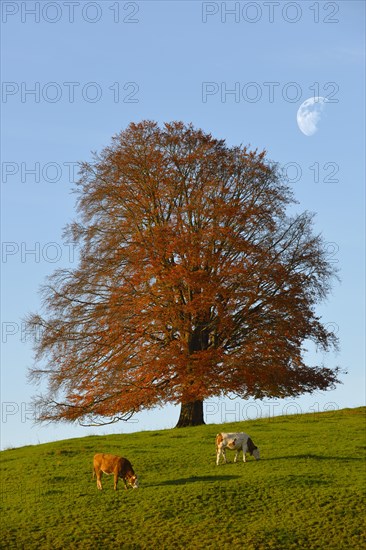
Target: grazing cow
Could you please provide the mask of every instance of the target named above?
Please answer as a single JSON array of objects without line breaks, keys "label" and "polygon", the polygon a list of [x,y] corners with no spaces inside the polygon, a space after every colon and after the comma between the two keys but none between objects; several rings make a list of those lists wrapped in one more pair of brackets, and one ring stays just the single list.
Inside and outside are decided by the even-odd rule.
[{"label": "grazing cow", "polygon": [[219,433],[216,437],[216,464],[219,465],[220,456],[222,456],[225,464],[227,461],[225,452],[226,448],[237,451],[233,462],[237,462],[238,456],[241,449],[243,453],[243,462],[246,462],[246,452],[249,452],[258,461],[260,457],[259,450],[254,444],[251,438],[247,434],[243,433]]},{"label": "grazing cow", "polygon": [[127,482],[134,488],[138,488],[138,479],[134,472],[133,468],[130,462],[125,458],[109,454],[103,454],[99,453],[94,456],[93,467],[93,479],[96,473],[97,479],[97,488],[102,491],[101,479],[102,473],[108,474],[114,474],[114,490],[117,490],[118,477],[124,480],[125,488],[128,489]]}]

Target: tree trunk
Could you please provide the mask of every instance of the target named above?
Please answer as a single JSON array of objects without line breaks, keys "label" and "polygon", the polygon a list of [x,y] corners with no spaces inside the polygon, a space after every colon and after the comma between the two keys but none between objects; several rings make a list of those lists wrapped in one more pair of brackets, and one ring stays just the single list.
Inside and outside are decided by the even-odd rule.
[{"label": "tree trunk", "polygon": [[198,426],[199,425],[205,424],[204,420],[203,409],[203,400],[197,400],[189,403],[181,403],[181,409],[180,416],[176,427]]}]

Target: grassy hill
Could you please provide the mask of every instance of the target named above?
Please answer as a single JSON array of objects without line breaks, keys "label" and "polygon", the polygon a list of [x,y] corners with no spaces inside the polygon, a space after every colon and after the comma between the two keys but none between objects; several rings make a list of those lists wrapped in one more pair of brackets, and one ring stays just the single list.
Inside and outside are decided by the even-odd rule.
[{"label": "grassy hill", "polygon": [[[363,496],[365,485],[365,407],[328,413],[300,415],[227,424],[109,436],[93,436],[3,451],[0,455],[1,475],[1,510],[2,526],[0,548],[13,549],[154,549],[211,549],[236,547],[251,550],[271,549],[298,550],[360,549],[366,545]],[[98,491],[92,476],[92,458],[95,452],[108,452],[129,458],[140,478],[140,489],[125,491],[121,482],[117,492],[113,492],[113,477],[103,476],[103,492]],[[250,457],[247,463],[233,463],[234,453],[227,451],[228,464],[216,467],[214,438],[218,431],[246,431],[260,448],[262,460],[258,463]]]}]

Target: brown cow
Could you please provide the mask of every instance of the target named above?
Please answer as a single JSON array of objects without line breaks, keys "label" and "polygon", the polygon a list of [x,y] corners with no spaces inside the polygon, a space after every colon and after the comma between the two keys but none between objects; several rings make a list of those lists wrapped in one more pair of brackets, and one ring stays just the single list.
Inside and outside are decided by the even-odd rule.
[{"label": "brown cow", "polygon": [[97,488],[102,491],[101,479],[102,473],[109,474],[107,475],[114,474],[114,489],[117,490],[118,477],[124,480],[125,488],[128,489],[127,482],[134,488],[138,488],[138,479],[129,460],[125,458],[109,454],[103,454],[99,453],[94,456],[93,467],[93,479],[96,473],[97,479]]}]

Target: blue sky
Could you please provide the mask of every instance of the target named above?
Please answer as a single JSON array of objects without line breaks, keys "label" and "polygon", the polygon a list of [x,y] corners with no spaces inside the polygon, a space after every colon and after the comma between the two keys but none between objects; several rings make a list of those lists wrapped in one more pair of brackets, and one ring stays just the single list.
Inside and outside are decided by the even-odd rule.
[{"label": "blue sky", "polygon": [[[155,1],[121,2],[107,0],[100,2],[2,2],[2,181],[2,268],[1,305],[2,349],[1,394],[2,405],[1,440],[2,448],[83,435],[171,427],[177,422],[178,409],[170,407],[138,415],[136,422],[97,429],[88,429],[66,425],[34,426],[30,400],[38,390],[27,382],[27,370],[32,364],[32,349],[21,323],[25,315],[40,308],[39,287],[55,268],[76,265],[73,247],[62,240],[62,228],[74,217],[73,170],[76,162],[91,159],[91,150],[99,150],[110,143],[111,136],[133,121],[152,119],[161,122],[175,120],[191,122],[232,145],[241,143],[267,150],[269,158],[286,166],[298,203],[293,209],[316,212],[315,230],[322,233],[328,245],[329,259],[339,265],[341,283],[335,283],[330,297],[317,308],[325,323],[332,323],[341,341],[340,351],[321,358],[328,367],[338,364],[349,371],[335,391],[310,395],[294,400],[243,403],[213,400],[206,404],[207,421],[218,422],[284,413],[304,412],[362,405],[365,401],[364,360],[365,305],[364,296],[365,163],[365,138],[364,5],[363,1],[317,2],[245,2]],[[317,132],[308,138],[297,127],[296,114],[301,103],[316,94],[328,98]],[[309,361],[315,361],[314,352],[309,351]]]}]

